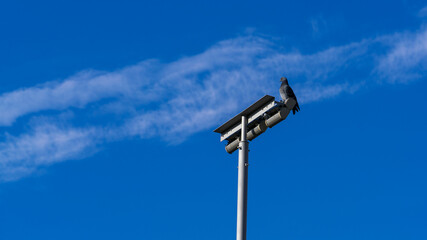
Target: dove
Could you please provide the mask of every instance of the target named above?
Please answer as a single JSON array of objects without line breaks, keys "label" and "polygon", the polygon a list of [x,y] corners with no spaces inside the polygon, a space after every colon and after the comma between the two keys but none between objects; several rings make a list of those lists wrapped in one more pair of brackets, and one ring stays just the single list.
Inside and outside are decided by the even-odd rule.
[{"label": "dove", "polygon": [[282,83],[279,90],[281,98],[282,98],[283,102],[284,102],[289,98],[291,98],[295,100],[296,102],[293,109],[292,109],[294,116],[296,111],[297,113],[300,109],[300,108],[298,104],[297,99],[291,87],[289,86],[288,81],[286,77],[282,77],[280,80]]}]

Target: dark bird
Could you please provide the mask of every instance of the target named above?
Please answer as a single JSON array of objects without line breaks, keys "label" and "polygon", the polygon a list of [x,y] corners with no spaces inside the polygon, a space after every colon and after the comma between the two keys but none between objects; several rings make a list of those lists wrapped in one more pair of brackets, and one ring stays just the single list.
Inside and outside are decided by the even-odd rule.
[{"label": "dark bird", "polygon": [[288,98],[291,98],[295,100],[297,102],[292,110],[294,115],[295,115],[295,112],[297,112],[301,109],[300,108],[298,104],[297,99],[291,87],[289,86],[288,81],[286,77],[282,77],[280,80],[282,83],[279,90],[281,97],[284,103]]}]

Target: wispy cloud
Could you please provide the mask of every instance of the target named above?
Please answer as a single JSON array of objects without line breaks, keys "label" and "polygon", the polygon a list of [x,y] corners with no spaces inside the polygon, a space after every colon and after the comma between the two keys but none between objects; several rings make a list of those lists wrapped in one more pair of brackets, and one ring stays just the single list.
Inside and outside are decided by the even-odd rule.
[{"label": "wispy cloud", "polygon": [[[186,57],[167,63],[156,60],[149,60],[111,72],[86,71],[58,82],[48,82],[41,85],[5,93],[0,96],[0,124],[6,130],[20,118],[32,123],[16,136],[5,133],[4,139],[0,144],[0,180],[7,181],[18,179],[52,163],[88,156],[104,143],[132,137],[149,138],[157,137],[176,144],[194,133],[212,128],[248,104],[267,94],[278,95],[279,78],[283,75],[288,76],[302,104],[338,96],[343,93],[355,93],[360,87],[381,82],[395,83],[408,82],[425,77],[427,50],[426,45],[427,31],[423,29],[415,33],[400,33],[363,40],[345,45],[333,47],[309,54],[282,51],[274,42],[262,37],[252,36],[240,37],[219,42],[200,54]],[[68,119],[59,117],[64,111],[73,112],[73,116]],[[47,116],[54,121],[40,121],[39,116]]]},{"label": "wispy cloud", "polygon": [[323,16],[319,15],[318,16],[310,18],[308,22],[310,25],[312,32],[312,36],[316,38],[317,38],[327,33],[328,31],[328,26],[327,22]]},{"label": "wispy cloud", "polygon": [[[63,110],[70,107],[83,108],[89,103],[108,98],[115,98],[124,97],[129,98],[134,97],[138,98],[139,91],[135,91],[135,89],[142,89],[148,85],[152,79],[147,71],[151,66],[151,62],[147,61],[115,72],[108,73],[95,71],[84,71],[61,82],[47,82],[40,86],[17,90],[12,92],[2,94],[0,97],[0,112],[5,113],[0,115],[0,125],[7,126],[12,124],[18,117],[35,112],[40,112],[46,110]],[[150,100],[154,96],[145,96],[145,100]]]},{"label": "wispy cloud", "polygon": [[418,16],[421,17],[427,17],[427,6],[425,6],[425,7],[421,9],[418,13]]},{"label": "wispy cloud", "polygon": [[379,57],[378,64],[375,69],[375,70],[383,80],[393,83],[398,82],[402,83],[425,78],[427,71],[427,29],[425,28],[415,33],[411,33],[397,34],[391,38],[388,38],[386,42],[390,45],[390,50],[384,55]]},{"label": "wispy cloud", "polygon": [[0,144],[0,181],[9,181],[18,179],[31,173],[39,167],[49,165],[56,162],[83,157],[95,150],[96,142],[95,140],[100,136],[98,130],[91,128],[82,129],[66,128],[58,128],[57,126],[41,125],[29,132],[16,137],[7,135],[5,141]]}]

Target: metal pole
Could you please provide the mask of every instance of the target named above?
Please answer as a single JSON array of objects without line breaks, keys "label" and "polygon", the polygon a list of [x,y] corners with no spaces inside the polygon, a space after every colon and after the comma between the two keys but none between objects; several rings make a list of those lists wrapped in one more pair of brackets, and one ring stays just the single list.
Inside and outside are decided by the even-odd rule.
[{"label": "metal pole", "polygon": [[237,216],[237,227],[236,240],[246,240],[247,218],[247,201],[248,179],[248,150],[247,131],[247,127],[248,121],[246,116],[242,116],[242,123],[241,137],[239,145],[239,154],[238,177],[238,193]]}]

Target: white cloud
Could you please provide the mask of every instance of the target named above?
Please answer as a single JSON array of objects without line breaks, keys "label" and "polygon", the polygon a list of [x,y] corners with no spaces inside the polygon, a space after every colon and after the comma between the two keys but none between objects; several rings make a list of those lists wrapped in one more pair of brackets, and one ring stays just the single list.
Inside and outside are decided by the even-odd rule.
[{"label": "white cloud", "polygon": [[56,162],[88,156],[92,153],[98,144],[136,136],[143,138],[159,137],[169,142],[180,142],[193,133],[213,128],[248,104],[267,94],[278,96],[279,79],[283,74],[288,77],[299,99],[302,104],[338,96],[343,93],[354,93],[359,87],[383,81],[393,83],[410,81],[425,76],[426,56],[426,31],[422,30],[417,33],[397,34],[369,39],[330,48],[310,54],[278,51],[274,43],[260,37],[250,36],[221,41],[200,54],[190,56],[168,63],[150,60],[112,72],[86,71],[60,82],[55,82],[2,94],[0,98],[0,125],[9,126],[17,119],[26,115],[41,116],[49,116],[54,119],[64,111],[74,112],[74,118],[86,123],[84,127],[75,127],[70,121],[64,125],[49,121],[36,121],[29,132],[24,132],[15,137],[7,134],[0,146],[0,178],[4,181],[17,179],[38,169]]},{"label": "white cloud", "polygon": [[406,82],[425,78],[427,71],[427,28],[415,33],[396,34],[390,43],[392,48],[385,55],[380,57],[377,65],[375,71],[378,72],[382,79],[391,83],[400,82]]},{"label": "white cloud", "polygon": [[327,22],[323,16],[319,15],[320,16],[313,17],[310,19],[309,19],[308,23],[309,23],[311,28],[313,37],[319,37],[323,35],[328,32],[328,26]]},{"label": "white cloud", "polygon": [[7,135],[5,141],[0,144],[0,181],[9,181],[18,179],[31,173],[41,166],[46,166],[56,162],[82,157],[89,153],[93,152],[96,145],[96,139],[100,136],[98,131],[92,128],[84,129],[67,128],[47,125],[41,125],[32,130],[30,133],[26,133],[16,137]]},{"label": "white cloud", "polygon": [[425,7],[421,9],[418,13],[418,16],[421,17],[427,17],[427,6],[425,6]]},{"label": "white cloud", "polygon": [[[119,97],[138,97],[135,89],[142,88],[154,81],[147,72],[151,64],[151,60],[146,62],[120,70],[115,72],[107,73],[92,71],[85,71],[80,73],[61,82],[50,82],[43,85],[24,89],[20,89],[12,92],[2,94],[0,97],[0,110],[3,114],[0,115],[0,125],[6,126],[10,125],[19,117],[28,114],[48,110],[62,110],[71,107],[84,108],[86,104],[108,98]],[[151,100],[154,96],[150,96],[147,100]]]}]

